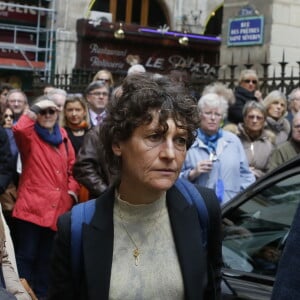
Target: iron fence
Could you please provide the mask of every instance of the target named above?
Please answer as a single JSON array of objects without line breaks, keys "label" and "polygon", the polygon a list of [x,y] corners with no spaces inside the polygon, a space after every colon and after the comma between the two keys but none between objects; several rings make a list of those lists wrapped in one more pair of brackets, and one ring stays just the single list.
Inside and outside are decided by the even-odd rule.
[{"label": "iron fence", "polygon": [[[251,68],[256,70],[259,76],[260,90],[264,96],[273,90],[277,89],[288,95],[294,88],[295,88],[300,86],[300,61],[297,61],[296,64],[292,65],[286,62],[283,55],[282,61],[281,61],[276,64],[272,64],[266,61],[258,64],[253,64],[249,62],[240,65],[236,64],[231,64],[222,66],[220,65],[211,66],[204,64],[197,69],[190,77],[188,81],[190,87],[200,94],[203,89],[206,85],[216,81],[221,82],[231,88],[233,88],[237,85],[239,73],[242,69]],[[83,93],[88,84],[92,81],[95,71],[85,70],[74,70],[71,74],[67,73],[54,74],[53,76],[42,76],[37,73],[33,75],[33,88],[40,89],[46,84],[51,84],[56,87],[64,89],[69,93]],[[124,74],[113,74],[116,82],[121,82],[122,78],[124,78]]]}]

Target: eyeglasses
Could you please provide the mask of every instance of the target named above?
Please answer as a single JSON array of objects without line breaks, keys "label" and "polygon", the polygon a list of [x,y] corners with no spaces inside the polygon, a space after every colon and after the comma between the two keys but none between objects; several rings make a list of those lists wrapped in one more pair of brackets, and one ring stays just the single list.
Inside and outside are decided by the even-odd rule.
[{"label": "eyeglasses", "polygon": [[247,118],[251,120],[258,119],[256,120],[261,121],[265,118],[263,116],[253,115],[247,115]]},{"label": "eyeglasses", "polygon": [[6,118],[10,118],[13,119],[14,117],[14,115],[10,114],[5,114],[4,116],[5,120]]},{"label": "eyeglasses", "polygon": [[11,99],[7,101],[10,103],[24,103],[25,101],[21,99]]},{"label": "eyeglasses", "polygon": [[56,110],[52,109],[47,109],[40,111],[40,113],[39,114],[43,116],[47,115],[45,114],[54,115],[56,112]]},{"label": "eyeglasses", "polygon": [[257,84],[257,80],[245,79],[242,81],[249,84],[251,81],[253,84]]},{"label": "eyeglasses", "polygon": [[222,114],[218,113],[208,112],[202,112],[203,115],[210,118],[213,116],[218,119],[218,118],[222,118]]},{"label": "eyeglasses", "polygon": [[106,92],[95,92],[91,93],[88,94],[99,97],[100,96],[108,96],[108,93]]}]

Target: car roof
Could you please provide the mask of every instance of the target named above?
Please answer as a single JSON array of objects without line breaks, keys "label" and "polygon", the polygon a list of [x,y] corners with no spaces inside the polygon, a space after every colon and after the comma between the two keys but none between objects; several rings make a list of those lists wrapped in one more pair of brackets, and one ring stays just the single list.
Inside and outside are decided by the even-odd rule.
[{"label": "car roof", "polygon": [[244,190],[239,193],[234,197],[223,205],[222,208],[222,213],[226,211],[233,206],[238,202],[242,202],[244,198],[246,198],[247,197],[249,193],[253,194],[253,191],[257,190],[264,186],[265,183],[270,181],[272,178],[276,177],[281,174],[288,172],[286,171],[291,171],[296,168],[299,168],[299,173],[300,171],[300,154],[295,157],[285,162],[276,168],[268,172],[263,176],[257,179],[257,180]]}]

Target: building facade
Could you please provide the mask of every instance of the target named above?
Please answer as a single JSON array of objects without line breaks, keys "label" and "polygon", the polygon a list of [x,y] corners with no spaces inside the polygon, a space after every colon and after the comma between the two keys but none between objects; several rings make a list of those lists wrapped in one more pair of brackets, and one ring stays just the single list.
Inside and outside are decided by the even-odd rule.
[{"label": "building facade", "polygon": [[[30,90],[32,73],[38,73],[41,78],[50,74],[72,73],[76,69],[90,68],[87,58],[92,59],[84,44],[92,42],[100,43],[105,50],[127,50],[126,55],[119,57],[118,64],[123,60],[124,68],[119,70],[125,73],[127,55],[138,55],[144,64],[148,63],[150,71],[162,71],[161,63],[171,61],[173,65],[165,69],[166,73],[172,67],[188,67],[200,75],[210,70],[210,66],[216,64],[223,66],[231,64],[254,65],[267,62],[271,65],[286,59],[293,69],[298,66],[300,41],[297,37],[300,30],[299,14],[300,10],[300,0],[291,0],[287,1],[277,0],[264,1],[258,0],[245,1],[231,0],[220,1],[178,0],[69,0],[11,0],[0,2],[0,80]],[[114,33],[121,28],[126,36],[123,40],[115,38]],[[198,37],[203,35],[215,37],[214,41],[207,42]],[[105,58],[103,64],[94,65],[94,69],[105,67]],[[177,61],[173,59],[172,54],[177,57]],[[237,74],[241,68],[236,68]],[[153,31],[144,31],[148,28]],[[257,67],[259,73],[262,69]],[[274,71],[270,68],[270,73]]]},{"label": "building facade", "polygon": [[[127,41],[129,36],[134,36],[141,26],[145,28],[150,28],[154,31],[159,31],[159,35],[152,33],[142,34],[146,36],[154,35],[157,48],[154,56],[158,57],[159,49],[177,53],[187,52],[186,61],[189,55],[193,58],[194,53],[203,51],[210,52],[210,48],[205,48],[204,42],[190,36],[189,46],[178,45],[178,39],[186,34],[202,35],[208,27],[211,33],[216,30],[213,20],[222,5],[222,1],[204,1],[200,6],[199,1],[193,0],[182,1],[164,0],[134,0],[130,1],[112,0],[91,1],[81,0],[30,0],[16,1],[12,0],[0,3],[0,29],[2,38],[0,40],[0,80],[26,89],[30,82],[26,82],[32,73],[38,73],[45,76],[51,73],[60,73],[65,72],[70,73],[77,67],[84,67],[84,65],[79,66],[79,61],[83,61],[86,53],[78,52],[80,42],[83,38],[84,31],[80,24],[88,28],[90,24],[100,32],[103,25],[87,21],[92,15],[107,14],[111,17],[108,21],[112,35],[122,23],[122,28],[128,36],[122,41],[118,41],[121,48],[123,43]],[[205,63],[204,58],[200,55],[193,64]],[[214,59],[210,58],[210,63],[215,63],[219,57],[214,53]],[[102,36],[97,34],[93,37],[102,42]],[[107,42],[110,38],[106,36],[103,40]],[[130,41],[132,48],[134,47],[134,41]],[[173,31],[178,33],[168,34]],[[142,32],[138,32],[139,38]]]}]

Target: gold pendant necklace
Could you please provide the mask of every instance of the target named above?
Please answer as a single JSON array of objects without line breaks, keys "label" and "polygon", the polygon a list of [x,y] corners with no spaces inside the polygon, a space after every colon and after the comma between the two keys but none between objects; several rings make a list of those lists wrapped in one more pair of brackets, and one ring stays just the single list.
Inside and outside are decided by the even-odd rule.
[{"label": "gold pendant necklace", "polygon": [[[122,227],[123,227],[127,235],[131,241],[135,248],[132,253],[135,260],[135,265],[138,266],[139,264],[140,255],[141,253],[140,248],[139,248],[126,227],[124,221],[120,206],[120,201],[123,201],[120,197],[119,193],[117,193],[117,197],[119,202],[118,204],[118,208],[119,216],[121,220]],[[163,206],[162,206],[157,217],[155,218],[150,230],[147,234],[146,236],[147,236],[152,232],[152,228],[154,227],[158,220],[160,216],[163,209]]]}]

